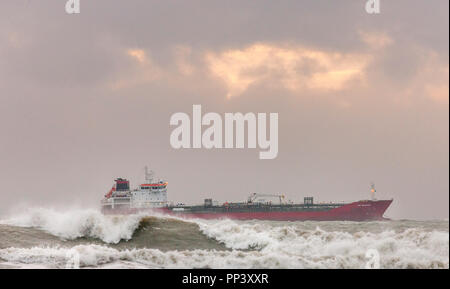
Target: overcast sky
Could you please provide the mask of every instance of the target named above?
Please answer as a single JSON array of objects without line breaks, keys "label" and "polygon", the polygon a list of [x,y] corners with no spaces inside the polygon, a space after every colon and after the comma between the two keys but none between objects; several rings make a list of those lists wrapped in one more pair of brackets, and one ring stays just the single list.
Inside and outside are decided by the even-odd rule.
[{"label": "overcast sky", "polygon": [[[369,198],[369,182],[376,182],[378,198],[395,198],[386,215],[390,217],[424,219],[449,218],[449,1],[381,0],[381,14],[367,15],[364,0],[330,1],[215,1],[81,0],[81,13],[73,16],[65,13],[65,0],[1,0],[0,6],[0,214],[24,204],[31,206],[95,206],[111,186],[115,177],[128,177],[135,185],[143,179],[143,166],[149,165],[158,176],[167,180],[170,201],[198,203],[208,196],[223,202],[244,200],[250,192],[285,193],[289,199],[302,201],[304,196],[314,196],[317,201],[351,201]],[[203,112],[277,112],[279,116],[279,154],[275,160],[259,160],[258,149],[222,150],[176,150],[170,147],[170,116],[176,112],[192,113],[192,104],[201,104]]]}]

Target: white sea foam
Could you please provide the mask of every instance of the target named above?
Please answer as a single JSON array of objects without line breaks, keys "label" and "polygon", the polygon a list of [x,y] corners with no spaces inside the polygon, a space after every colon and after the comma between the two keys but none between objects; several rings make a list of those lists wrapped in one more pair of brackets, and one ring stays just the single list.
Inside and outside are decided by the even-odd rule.
[{"label": "white sea foam", "polygon": [[14,248],[0,249],[0,259],[6,260],[10,264],[18,264],[23,267],[34,266],[38,264],[51,268],[64,268],[68,261],[67,255],[75,250],[79,253],[80,259],[80,267],[122,267],[123,262],[127,262],[128,267],[167,268],[309,268],[313,267],[328,268],[336,268],[334,260],[315,260],[315,267],[310,260],[273,252],[267,252],[251,251],[245,252],[236,250],[228,251],[205,250],[175,251],[171,251],[163,252],[157,249],[144,249],[118,250],[104,246],[94,245],[80,245],[72,248],[40,248],[38,247],[26,249],[22,248]]},{"label": "white sea foam", "polygon": [[[245,251],[235,250],[227,251],[207,250],[161,251],[157,249],[141,249],[121,250],[99,245],[79,245],[72,248],[12,248],[0,249],[0,259],[6,261],[2,264],[17,266],[24,268],[33,267],[37,265],[48,268],[64,268],[68,261],[67,255],[74,250],[80,254],[80,267],[106,268],[365,268],[364,249],[356,247],[350,249],[348,245],[339,242],[331,245],[322,253],[320,249],[301,252],[288,252],[287,248],[283,250],[264,249],[259,251]],[[428,248],[410,251],[406,248],[399,249],[404,244],[392,245],[389,240],[383,246],[379,246],[382,263],[382,268],[448,268],[448,255],[439,256]],[[437,245],[443,245],[439,242],[446,240],[437,240]],[[318,246],[309,244],[309,248]],[[443,236],[433,236],[439,238]]]},{"label": "white sea foam", "polygon": [[[206,250],[163,251],[156,249],[128,249],[122,250],[105,246],[89,244],[76,246],[72,248],[80,254],[80,265],[85,267],[166,268],[348,268],[364,268],[367,261],[365,254],[370,248],[379,251],[381,268],[449,268],[449,242],[448,223],[438,225],[425,223],[417,224],[405,221],[377,223],[315,222],[277,222],[217,220],[194,220],[203,234],[208,237],[224,244],[230,251]],[[75,239],[79,237],[90,237],[100,239],[107,243],[116,243],[122,240],[130,240],[139,224],[143,216],[104,216],[96,210],[74,210],[62,212],[44,209],[33,209],[24,214],[1,222],[12,225],[40,228],[56,236],[67,239]],[[56,247],[34,247],[32,248],[8,248],[0,249],[0,266],[8,266],[31,267],[36,266],[61,268],[65,266],[70,248]]]},{"label": "white sea foam", "polygon": [[[376,249],[380,255],[381,266],[385,268],[449,268],[449,235],[448,231],[425,230],[424,228],[409,228],[398,232],[392,229],[388,229],[377,233],[364,231],[349,232],[332,230],[322,230],[319,223],[315,228],[305,228],[305,224],[300,222],[288,223],[284,225],[267,222],[237,222],[229,220],[213,221],[207,221],[197,220],[201,230],[207,236],[225,244],[228,248],[237,249],[258,249],[262,255],[271,255],[280,260],[296,260],[289,265],[317,268],[363,268],[366,262],[365,253],[370,249]],[[331,223],[322,223],[327,225]]]},{"label": "white sea foam", "polygon": [[84,237],[98,238],[107,243],[117,243],[121,240],[127,240],[131,239],[134,232],[138,227],[142,216],[135,215],[123,216],[106,216],[95,210],[75,210],[59,211],[50,209],[38,208],[33,208],[17,216],[4,220],[0,221],[2,224],[26,227],[32,227],[39,228],[46,231],[51,234],[64,239],[74,239]]}]

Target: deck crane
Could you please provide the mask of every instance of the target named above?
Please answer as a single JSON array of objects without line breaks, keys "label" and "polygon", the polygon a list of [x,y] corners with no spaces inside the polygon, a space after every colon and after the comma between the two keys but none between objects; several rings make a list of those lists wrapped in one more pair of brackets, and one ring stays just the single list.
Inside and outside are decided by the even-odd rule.
[{"label": "deck crane", "polygon": [[248,198],[248,203],[252,203],[257,199],[261,197],[279,198],[280,205],[284,203],[283,202],[285,197],[283,194],[278,195],[274,194],[268,194],[252,193]]}]

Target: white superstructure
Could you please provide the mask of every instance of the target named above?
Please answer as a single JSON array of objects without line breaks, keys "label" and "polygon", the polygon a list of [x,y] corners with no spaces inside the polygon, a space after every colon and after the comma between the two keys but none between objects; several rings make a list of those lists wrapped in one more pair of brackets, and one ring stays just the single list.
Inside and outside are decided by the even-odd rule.
[{"label": "white superstructure", "polygon": [[119,178],[115,180],[115,184],[102,201],[102,209],[108,210],[109,209],[131,209],[154,208],[167,207],[167,185],[168,183],[161,180],[157,182],[153,182],[153,173],[148,171],[146,167],[145,174],[145,183],[141,184],[138,188],[130,191],[129,181],[125,179]]}]

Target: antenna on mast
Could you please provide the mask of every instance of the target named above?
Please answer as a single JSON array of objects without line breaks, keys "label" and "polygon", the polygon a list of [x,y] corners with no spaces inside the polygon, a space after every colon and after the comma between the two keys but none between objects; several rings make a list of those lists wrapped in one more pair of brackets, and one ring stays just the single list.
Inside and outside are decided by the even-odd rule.
[{"label": "antenna on mast", "polygon": [[145,179],[148,184],[152,183],[153,182],[153,178],[154,172],[150,170],[149,172],[147,165],[146,167],[145,165]]},{"label": "antenna on mast", "polygon": [[376,194],[375,184],[372,182],[370,185],[370,191],[371,199],[374,200],[375,200],[375,192]]}]

